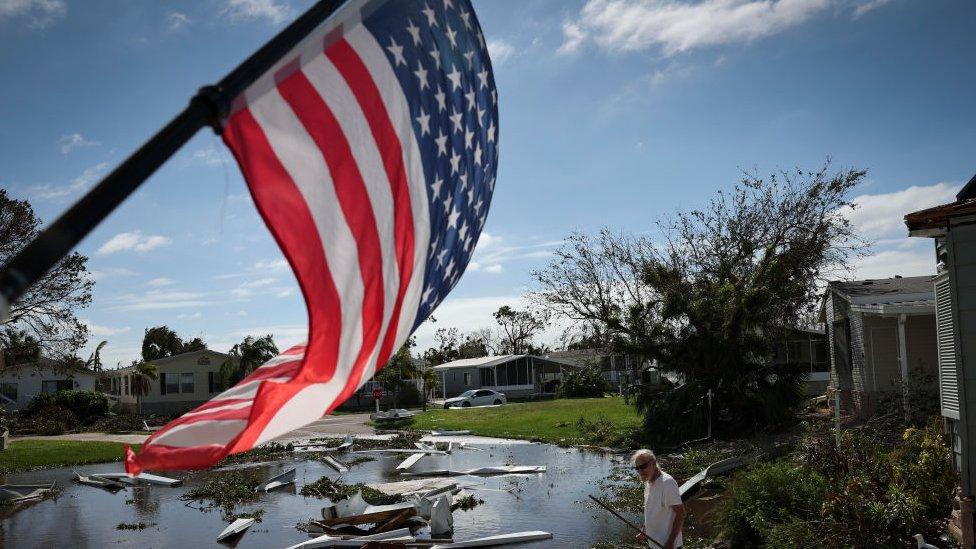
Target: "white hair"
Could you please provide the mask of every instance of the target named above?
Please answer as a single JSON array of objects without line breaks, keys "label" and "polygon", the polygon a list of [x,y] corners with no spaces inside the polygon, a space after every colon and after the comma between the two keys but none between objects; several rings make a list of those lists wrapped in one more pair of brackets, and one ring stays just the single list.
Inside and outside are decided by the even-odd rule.
[{"label": "white hair", "polygon": [[656,461],[656,456],[652,450],[646,449],[638,449],[633,455],[631,459],[632,464],[636,465],[639,458],[650,458],[648,459]]}]

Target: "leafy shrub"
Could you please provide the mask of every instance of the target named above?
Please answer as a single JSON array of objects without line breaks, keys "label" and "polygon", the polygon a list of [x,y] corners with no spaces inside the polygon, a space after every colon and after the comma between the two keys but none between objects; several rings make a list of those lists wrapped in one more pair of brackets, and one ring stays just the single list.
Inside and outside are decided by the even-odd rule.
[{"label": "leafy shrub", "polygon": [[34,433],[47,436],[64,434],[78,424],[78,420],[74,413],[65,407],[54,405],[49,405],[43,408],[35,410],[32,414],[25,416],[18,424],[18,431],[24,433]]},{"label": "leafy shrub", "polygon": [[560,397],[567,398],[578,398],[601,397],[609,390],[609,386],[600,369],[593,367],[565,372],[558,391]]},{"label": "leafy shrub", "polygon": [[402,407],[405,406],[416,406],[421,404],[422,400],[420,392],[414,384],[408,382],[398,389],[397,394],[397,404]]},{"label": "leafy shrub", "polygon": [[112,414],[98,419],[91,425],[91,429],[96,432],[117,433],[124,433],[144,430],[143,422],[140,416],[129,414]]},{"label": "leafy shrub", "polygon": [[736,546],[802,547],[819,545],[809,540],[829,540],[832,547],[903,547],[917,532],[934,539],[944,531],[957,478],[952,465],[950,449],[945,444],[939,422],[935,420],[924,428],[910,428],[904,431],[900,442],[892,449],[887,443],[887,434],[866,429],[844,431],[839,450],[830,431],[813,432],[804,437],[795,464],[786,461],[752,467],[737,479],[732,489],[732,496],[723,508],[721,520],[729,540]]},{"label": "leafy shrub", "polygon": [[[723,509],[720,521],[728,540],[735,546],[758,546],[765,545],[772,529],[818,513],[825,499],[828,482],[819,474],[797,466],[786,460],[772,463],[763,463],[752,467],[736,478],[730,490],[731,494]],[[775,535],[780,538],[787,532],[779,531]]]},{"label": "leafy shrub", "polygon": [[110,402],[106,395],[92,391],[70,390],[66,391],[59,391],[55,394],[41,393],[35,396],[27,406],[26,411],[28,415],[34,415],[41,410],[53,406],[63,407],[71,411],[78,421],[86,424],[106,415],[110,408]]},{"label": "leafy shrub", "polygon": [[587,444],[599,446],[622,447],[631,447],[636,445],[633,427],[617,425],[602,415],[592,422],[582,416],[579,417],[576,424],[580,434],[580,439]]}]

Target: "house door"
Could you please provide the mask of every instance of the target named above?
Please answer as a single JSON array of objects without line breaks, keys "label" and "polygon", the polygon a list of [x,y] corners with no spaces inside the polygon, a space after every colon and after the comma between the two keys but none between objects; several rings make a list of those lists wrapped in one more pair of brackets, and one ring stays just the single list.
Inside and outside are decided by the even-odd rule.
[{"label": "house door", "polygon": [[899,346],[896,326],[872,327],[870,332],[871,342],[871,378],[873,391],[893,391],[899,389],[898,385],[901,379],[899,360]]}]

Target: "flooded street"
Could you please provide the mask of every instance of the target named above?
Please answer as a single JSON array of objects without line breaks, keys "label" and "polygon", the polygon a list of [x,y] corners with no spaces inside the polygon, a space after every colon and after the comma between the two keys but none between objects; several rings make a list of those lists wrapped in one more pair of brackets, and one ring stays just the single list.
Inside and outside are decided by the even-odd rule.
[{"label": "flooded street", "polygon": [[[610,473],[613,457],[543,444],[477,444],[483,451],[471,449],[456,450],[451,455],[423,457],[410,471],[419,472],[440,469],[465,469],[495,465],[546,465],[546,474],[514,475],[486,478],[470,476],[454,477],[454,481],[485,502],[470,511],[454,511],[454,539],[458,541],[495,534],[541,529],[553,533],[553,539],[519,547],[588,547],[599,542],[630,539],[623,525],[586,501],[588,494],[600,494],[598,483]],[[186,473],[167,475],[187,480],[182,487],[137,486],[114,493],[74,483],[72,470],[84,474],[122,471],[122,464],[114,463],[7,475],[6,483],[57,482],[62,491],[56,499],[45,500],[0,518],[0,537],[5,547],[61,546],[66,547],[190,547],[219,546],[214,538],[226,525],[220,509],[200,510],[200,501],[186,502],[179,498],[202,480]],[[310,459],[261,464],[258,469],[269,477],[292,467],[297,468],[296,485],[261,495],[257,502],[235,508],[236,513],[264,509],[262,521],[254,525],[238,542],[235,547],[285,547],[309,539],[309,535],[295,528],[297,523],[319,517],[323,500],[297,495],[302,486],[325,476],[335,479],[340,475],[324,464]],[[343,482],[372,484],[408,479],[393,470],[404,457],[369,454],[377,459],[356,465],[342,475]],[[115,527],[121,523],[148,525],[143,530],[120,530]],[[350,454],[338,454],[341,460],[349,460]]]}]

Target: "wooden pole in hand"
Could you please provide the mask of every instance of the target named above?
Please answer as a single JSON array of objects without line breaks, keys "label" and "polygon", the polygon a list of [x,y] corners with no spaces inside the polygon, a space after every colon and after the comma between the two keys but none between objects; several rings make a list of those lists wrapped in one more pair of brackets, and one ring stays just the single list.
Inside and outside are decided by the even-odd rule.
[{"label": "wooden pole in hand", "polygon": [[622,516],[615,510],[607,504],[592,495],[589,495],[590,498],[638,533],[644,535],[649,543],[650,547],[650,542],[659,547],[664,548],[663,544],[652,538],[640,528]]}]

